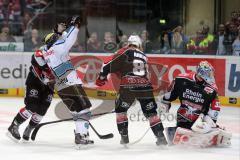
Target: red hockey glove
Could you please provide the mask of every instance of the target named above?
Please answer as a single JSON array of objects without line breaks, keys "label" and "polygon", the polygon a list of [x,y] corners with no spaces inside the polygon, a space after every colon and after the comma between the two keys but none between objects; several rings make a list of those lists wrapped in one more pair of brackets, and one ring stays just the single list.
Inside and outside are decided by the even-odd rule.
[{"label": "red hockey glove", "polygon": [[97,86],[101,86],[105,85],[105,84],[107,80],[107,78],[103,76],[99,76],[97,80],[96,79],[96,84]]}]

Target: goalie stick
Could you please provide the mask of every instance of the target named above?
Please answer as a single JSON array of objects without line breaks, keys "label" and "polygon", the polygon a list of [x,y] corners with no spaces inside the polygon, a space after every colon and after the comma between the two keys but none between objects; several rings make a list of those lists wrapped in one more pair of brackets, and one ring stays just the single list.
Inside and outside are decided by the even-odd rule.
[{"label": "goalie stick", "polygon": [[[31,140],[33,140],[33,142],[36,138],[36,136],[38,132],[41,127],[49,124],[59,123],[62,122],[71,121],[74,119],[72,118],[67,118],[69,119],[64,119],[60,120],[52,121],[38,124],[33,131],[31,135]],[[99,134],[93,126],[88,120],[81,118],[79,118],[79,119],[87,121],[92,129],[95,133],[100,139],[106,139],[113,138],[113,134],[111,133],[104,135]],[[92,115],[92,117],[97,116],[108,114],[116,112],[114,111],[110,112],[108,112],[96,114]]]}]

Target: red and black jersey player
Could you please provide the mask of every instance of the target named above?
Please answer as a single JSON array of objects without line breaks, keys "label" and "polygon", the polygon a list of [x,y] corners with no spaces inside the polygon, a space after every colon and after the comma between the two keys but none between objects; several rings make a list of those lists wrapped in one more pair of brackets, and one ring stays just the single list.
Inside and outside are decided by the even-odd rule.
[{"label": "red and black jersey player", "polygon": [[[31,133],[37,124],[39,124],[43,117],[46,113],[51,103],[54,91],[54,85],[55,81],[51,71],[47,65],[43,57],[42,50],[45,47],[43,46],[32,55],[30,70],[25,83],[26,87],[25,97],[24,99],[25,107],[21,108],[17,114],[14,118],[11,124],[8,129],[9,136],[15,140],[20,140],[21,138],[19,131],[19,126],[28,119],[30,118],[29,124],[28,124],[23,133],[23,139],[28,141]],[[51,34],[43,39],[47,45],[47,42],[54,38],[55,34]]]},{"label": "red and black jersey player", "polygon": [[141,51],[142,42],[138,35],[131,35],[128,40],[128,46],[123,48],[119,50],[114,58],[109,62],[103,66],[99,76],[96,82],[97,85],[100,86],[104,85],[106,80],[109,73],[116,73],[120,74],[121,81],[120,86],[118,93],[118,97],[116,100],[115,106],[116,118],[118,130],[121,136],[121,140],[120,143],[125,145],[129,143],[128,132],[128,123],[127,112],[135,100],[135,99],[139,101],[144,115],[149,121],[152,130],[157,139],[156,145],[164,144],[168,144],[163,134],[163,126],[159,117],[156,110],[157,109],[157,105],[154,98],[152,85],[148,78],[148,71],[147,66],[148,60],[147,56]]},{"label": "red and black jersey player", "polygon": [[[201,61],[197,67],[197,71],[178,75],[172,82],[169,88],[169,92],[165,93],[162,99],[162,103],[164,104],[165,109],[169,109],[172,101],[176,100],[178,98],[180,101],[180,106],[177,112],[177,127],[179,127],[192,130],[191,129],[193,125],[198,118],[200,114],[210,117],[214,123],[216,123],[220,110],[220,104],[218,98],[217,87],[215,83],[214,74],[214,69],[211,64],[206,61]],[[168,137],[172,140],[175,133],[176,128],[175,127],[171,128],[168,128]]]}]

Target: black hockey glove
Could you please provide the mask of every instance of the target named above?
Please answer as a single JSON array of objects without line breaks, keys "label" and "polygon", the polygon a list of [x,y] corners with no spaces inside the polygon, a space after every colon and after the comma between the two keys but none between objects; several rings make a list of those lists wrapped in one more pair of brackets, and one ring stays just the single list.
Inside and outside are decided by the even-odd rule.
[{"label": "black hockey glove", "polygon": [[81,22],[80,16],[73,16],[69,24],[74,26],[77,25],[79,29],[80,25],[80,20]]}]

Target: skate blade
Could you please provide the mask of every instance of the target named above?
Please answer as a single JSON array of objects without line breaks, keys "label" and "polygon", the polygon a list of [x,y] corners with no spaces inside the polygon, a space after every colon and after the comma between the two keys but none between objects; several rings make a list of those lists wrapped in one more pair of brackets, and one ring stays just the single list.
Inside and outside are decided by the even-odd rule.
[{"label": "skate blade", "polygon": [[129,149],[129,144],[121,144],[125,149]]},{"label": "skate blade", "polygon": [[12,135],[8,130],[6,133],[6,136],[10,138],[13,142],[18,143],[19,143],[20,140],[19,140],[12,136]]},{"label": "skate blade", "polygon": [[31,143],[31,141],[30,140],[26,140],[22,138],[21,142],[24,143]]},{"label": "skate blade", "polygon": [[78,150],[82,150],[90,148],[92,146],[93,146],[94,143],[89,143],[91,144],[75,144],[75,149]]},{"label": "skate blade", "polygon": [[160,145],[155,145],[162,150],[166,150],[170,147],[169,146],[168,144],[158,144]]}]

